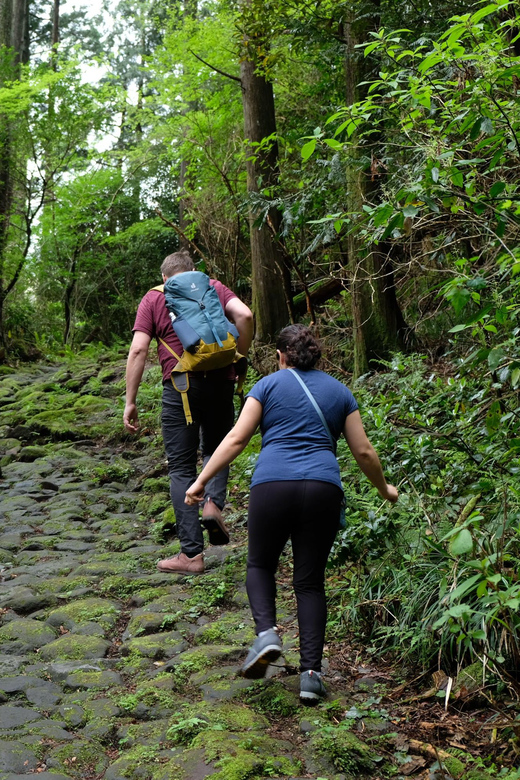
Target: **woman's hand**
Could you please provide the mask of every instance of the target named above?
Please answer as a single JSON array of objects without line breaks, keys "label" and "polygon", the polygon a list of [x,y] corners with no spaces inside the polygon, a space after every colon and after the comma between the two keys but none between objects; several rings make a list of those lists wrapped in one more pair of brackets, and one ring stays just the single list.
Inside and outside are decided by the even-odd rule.
[{"label": "woman's hand", "polygon": [[382,498],[389,501],[393,503],[397,502],[398,498],[398,492],[396,488],[392,485],[386,484],[385,488],[380,490],[379,493]]},{"label": "woman's hand", "polygon": [[185,496],[185,503],[189,505],[195,505],[202,502],[204,498],[205,483],[201,482],[200,477],[187,489]]}]

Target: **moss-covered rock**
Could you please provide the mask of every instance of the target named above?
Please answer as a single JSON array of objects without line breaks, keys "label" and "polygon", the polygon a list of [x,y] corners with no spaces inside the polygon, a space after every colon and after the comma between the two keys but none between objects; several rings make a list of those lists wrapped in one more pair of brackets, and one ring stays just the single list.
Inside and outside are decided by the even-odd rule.
[{"label": "moss-covered rock", "polygon": [[69,630],[73,630],[76,626],[80,626],[93,621],[97,622],[106,629],[110,629],[114,626],[120,611],[120,607],[114,602],[102,598],[94,597],[74,601],[53,611],[48,615],[47,622],[52,625],[58,627],[62,625]]},{"label": "moss-covered rock", "polygon": [[195,638],[196,644],[215,644],[221,641],[227,644],[236,644],[242,647],[246,647],[253,643],[255,636],[255,632],[249,611],[241,613],[224,613],[216,620],[210,622],[202,626],[196,631]]},{"label": "moss-covered rock", "polygon": [[330,771],[343,772],[349,777],[356,779],[373,771],[375,765],[372,758],[372,750],[341,723],[339,727],[327,726],[312,733],[309,742],[310,751],[318,758],[318,763],[325,772]]},{"label": "moss-covered rock", "polygon": [[199,733],[193,740],[190,747],[203,749],[207,761],[212,762],[219,771],[214,777],[220,780],[245,780],[252,777],[279,776],[289,776],[299,774],[302,767],[301,762],[292,758],[289,754],[292,748],[290,744],[255,733],[251,733],[246,737],[233,733],[228,733],[213,729],[209,729]]},{"label": "moss-covered rock", "polygon": [[170,632],[166,632],[137,637],[126,642],[121,647],[121,651],[123,655],[128,655],[134,653],[157,660],[165,658],[171,658],[187,649],[187,644],[180,633],[176,631]]},{"label": "moss-covered rock", "polygon": [[2,652],[9,654],[22,655],[53,642],[56,639],[57,633],[54,629],[47,625],[38,621],[27,618],[21,618],[10,622],[0,628],[0,642],[2,645]]},{"label": "moss-covered rock", "polygon": [[266,714],[270,716],[280,716],[284,717],[296,714],[299,710],[300,706],[298,692],[287,689],[281,682],[273,680],[266,681],[258,681],[252,684],[244,693],[242,697],[245,702],[251,706],[255,711]]},{"label": "moss-covered rock", "polygon": [[98,776],[102,777],[109,762],[105,751],[100,743],[94,740],[81,740],[77,739],[72,743],[51,748],[46,757],[46,763],[49,770],[57,770],[74,779],[82,780],[86,777]]},{"label": "moss-covered rock", "polygon": [[79,670],[69,675],[65,681],[65,686],[74,689],[89,689],[101,690],[116,686],[122,685],[122,677],[116,672],[108,670],[98,671],[83,671]]},{"label": "moss-covered rock", "polygon": [[41,659],[50,661],[58,659],[67,660],[77,660],[101,658],[105,656],[107,651],[110,646],[110,642],[95,636],[88,636],[72,634],[67,634],[48,644],[40,650]]}]

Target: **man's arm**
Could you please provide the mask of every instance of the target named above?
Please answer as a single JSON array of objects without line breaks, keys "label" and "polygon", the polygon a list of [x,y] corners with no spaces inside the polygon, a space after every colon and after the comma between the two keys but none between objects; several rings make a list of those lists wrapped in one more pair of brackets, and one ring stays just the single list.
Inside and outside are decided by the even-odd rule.
[{"label": "man's arm", "polygon": [[136,404],[137,393],[142,377],[147,357],[151,336],[141,331],[135,331],[128,357],[126,369],[126,402],[123,420],[125,428],[130,432],[134,433],[139,429],[138,416]]},{"label": "man's arm", "polygon": [[393,503],[397,501],[398,495],[396,488],[386,482],[378,456],[367,436],[364,429],[359,411],[355,411],[347,416],[343,431],[349,447],[359,467],[378,491],[381,497]]},{"label": "man's arm", "polygon": [[238,298],[234,297],[229,300],[225,307],[225,313],[228,318],[233,321],[237,328],[239,333],[239,338],[237,344],[237,349],[240,354],[246,356],[250,348],[254,333],[254,324],[253,315],[249,307]]}]

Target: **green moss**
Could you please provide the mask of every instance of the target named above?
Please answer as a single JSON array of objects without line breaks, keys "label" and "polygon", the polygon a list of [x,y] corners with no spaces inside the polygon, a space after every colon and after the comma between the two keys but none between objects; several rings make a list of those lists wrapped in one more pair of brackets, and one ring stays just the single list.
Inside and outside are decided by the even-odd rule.
[{"label": "green moss", "polygon": [[168,734],[168,738],[176,744],[189,745],[200,732],[208,729],[223,730],[236,733],[258,731],[263,731],[269,727],[269,721],[263,716],[251,710],[244,706],[226,703],[218,704],[207,702],[200,702],[193,704],[185,704],[180,711],[173,716]]},{"label": "green moss", "polygon": [[85,742],[75,739],[73,744],[69,743],[57,748],[51,752],[52,758],[52,768],[57,770],[70,777],[84,779],[85,777],[98,776],[103,776],[108,763],[103,747],[96,741],[91,741]]},{"label": "green moss", "polygon": [[156,493],[152,496],[146,493],[142,494],[137,504],[137,512],[141,513],[147,517],[153,517],[164,512],[170,506],[170,495],[166,492],[159,493]]},{"label": "green moss", "polygon": [[451,776],[457,780],[461,778],[466,768],[463,762],[454,756],[453,756],[443,758],[442,763],[447,771]]},{"label": "green moss", "polygon": [[42,647],[40,651],[40,656],[45,660],[52,660],[56,659],[65,660],[79,660],[103,657],[108,649],[108,643],[100,638],[93,636],[68,634]]},{"label": "green moss", "polygon": [[99,396],[84,395],[77,399],[73,405],[74,408],[84,414],[89,413],[87,414],[103,411],[108,408],[113,406],[113,402],[111,400],[98,397]]},{"label": "green moss", "polygon": [[132,714],[139,704],[144,704],[148,707],[157,707],[174,712],[178,711],[181,701],[178,695],[174,694],[169,690],[164,690],[152,684],[141,684],[135,692],[121,695],[114,698],[114,704],[128,714]]},{"label": "green moss", "polygon": [[208,668],[212,666],[213,660],[209,657],[204,652],[196,650],[190,650],[182,653],[180,662],[175,666],[173,674],[174,679],[177,685],[182,685],[187,682],[191,674]]},{"label": "green moss", "polygon": [[148,584],[148,580],[143,578],[130,579],[127,577],[120,575],[113,575],[105,578],[101,584],[100,589],[104,593],[124,598],[135,593],[139,593],[141,588],[147,588]]},{"label": "green moss", "polygon": [[259,682],[244,691],[243,697],[246,703],[253,707],[254,710],[261,713],[285,717],[293,715],[298,711],[300,706],[298,697],[296,693],[289,691],[278,681],[257,681]]},{"label": "green moss", "polygon": [[75,624],[81,625],[88,622],[95,621],[104,624],[113,625],[116,616],[120,610],[117,605],[104,599],[95,597],[91,597],[70,603],[55,610],[49,614],[49,619],[56,615],[64,623],[70,621]]},{"label": "green moss", "polygon": [[150,478],[146,479],[143,483],[143,489],[148,493],[158,493],[165,492],[169,490],[169,481],[167,476],[157,478]]},{"label": "green moss", "polygon": [[312,748],[318,753],[322,755],[335,766],[338,771],[344,772],[357,778],[360,774],[364,774],[373,770],[374,764],[372,760],[370,748],[349,731],[342,724],[338,727],[326,726],[312,734],[311,741]]},{"label": "green moss", "polygon": [[267,776],[289,776],[298,774],[302,768],[300,762],[283,755],[279,756],[280,744],[275,740],[261,735],[253,734],[237,736],[224,733],[214,730],[206,730],[200,732],[192,742],[192,748],[203,748],[207,761],[215,761],[215,767],[220,770],[214,777],[220,780],[247,780],[251,778],[259,778]]}]

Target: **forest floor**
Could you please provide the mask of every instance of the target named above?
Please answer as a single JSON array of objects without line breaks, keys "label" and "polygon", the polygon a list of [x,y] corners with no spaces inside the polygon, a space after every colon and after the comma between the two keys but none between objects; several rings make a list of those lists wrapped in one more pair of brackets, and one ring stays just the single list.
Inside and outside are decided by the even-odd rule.
[{"label": "forest floor", "polygon": [[246,492],[231,480],[231,502],[227,514],[233,540],[227,547],[207,547],[205,575],[198,577],[162,574],[156,570],[157,559],[177,553],[179,543],[168,532],[166,464],[156,426],[145,419],[141,437],[132,440],[121,431],[123,357],[101,365],[93,360],[64,366],[35,366],[3,370],[0,393],[0,517],[0,780],[17,780],[36,773],[44,780],[195,780],[211,776],[219,780],[278,778],[329,780],[364,777],[368,780],[412,777],[424,780],[486,780],[499,776],[513,780],[515,742],[497,741],[497,727],[504,720],[484,698],[466,709],[447,706],[432,694],[430,676],[407,680],[402,671],[341,640],[327,646],[326,682],[330,692],[328,699],[314,708],[300,706],[295,608],[290,586],[290,555],[280,565],[279,619],[285,654],[262,681],[246,681],[236,674],[254,635],[244,584],[246,547]]}]

